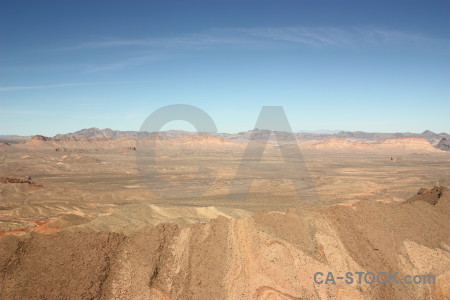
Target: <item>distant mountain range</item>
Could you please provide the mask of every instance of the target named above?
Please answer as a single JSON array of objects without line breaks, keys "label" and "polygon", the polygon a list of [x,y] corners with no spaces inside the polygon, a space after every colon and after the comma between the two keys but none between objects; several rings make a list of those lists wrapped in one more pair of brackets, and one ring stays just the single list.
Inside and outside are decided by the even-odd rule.
[{"label": "distant mountain range", "polygon": [[[337,132],[320,130],[319,132],[297,132],[293,133],[295,137],[296,141],[303,142],[326,141],[354,143],[352,142],[374,143],[387,142],[391,139],[408,138],[414,138],[425,139],[433,146],[438,149],[446,151],[450,151],[450,135],[446,133],[437,133],[427,130],[421,133],[398,132],[396,133],[386,133],[355,131],[341,131]],[[38,135],[33,137],[32,140],[55,142],[70,142],[70,140],[77,140],[96,139],[97,141],[107,139],[124,139],[120,143],[128,143],[127,139],[136,138],[158,136],[167,139],[180,138],[198,135],[196,132],[189,132],[181,130],[173,130],[158,132],[123,131],[108,129],[89,128],[80,130],[76,132],[64,134],[57,134],[53,138]],[[246,142],[250,140],[262,141],[266,139],[269,131],[265,130],[256,129],[237,133],[217,133],[213,134],[224,141],[235,142]],[[0,144],[19,144],[27,141],[32,137],[19,136],[0,136]],[[277,132],[277,140],[280,142],[292,143],[292,134],[285,132]]]},{"label": "distant mountain range", "polygon": [[77,131],[73,133],[62,134],[58,134],[54,136],[55,139],[76,138],[90,138],[88,139],[97,138],[119,138],[132,137],[136,137],[137,133],[136,131],[123,131],[113,130],[109,128],[104,129],[92,128],[87,128],[89,129],[84,129]]},{"label": "distant mountain range", "polygon": [[100,138],[109,138],[113,139],[122,138],[136,138],[140,133],[139,137],[156,136],[161,136],[167,138],[175,138],[179,137],[196,135],[196,133],[179,130],[173,130],[158,132],[149,133],[147,132],[129,131],[125,131],[113,130],[108,128],[104,129],[92,128],[87,129],[83,129],[73,133],[63,134],[58,134],[54,136],[55,139],[78,138],[85,138],[89,139]]},{"label": "distant mountain range", "polygon": [[[445,147],[450,139],[450,135],[446,133],[437,133],[427,130],[421,133],[410,133],[408,132],[386,133],[355,131],[342,131],[336,132],[323,130],[315,132],[298,132],[294,133],[297,140],[305,141],[308,140],[324,140],[330,138],[339,138],[351,140],[376,141],[391,138],[401,138],[410,137],[427,139],[432,145],[437,145],[441,142],[441,147]],[[138,131],[123,131],[108,129],[88,128],[73,133],[63,134],[59,134],[53,137],[56,139],[77,138],[85,138],[89,139],[96,138],[134,138],[138,136]],[[221,137],[225,140],[236,141],[247,141],[252,137],[257,140],[262,139],[267,131],[257,129],[233,134],[227,133],[222,133],[214,134]],[[179,130],[171,130],[167,131],[149,133],[141,131],[140,136],[154,136],[158,135],[167,138],[173,138],[196,135],[196,133]],[[281,139],[288,139],[290,135],[287,133],[280,133]]]}]

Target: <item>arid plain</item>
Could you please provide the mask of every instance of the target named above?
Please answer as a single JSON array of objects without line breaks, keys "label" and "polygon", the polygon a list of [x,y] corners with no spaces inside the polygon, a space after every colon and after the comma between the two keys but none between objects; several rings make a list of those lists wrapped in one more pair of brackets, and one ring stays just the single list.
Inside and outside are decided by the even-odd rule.
[{"label": "arid plain", "polygon": [[[21,140],[4,140],[0,147],[0,299],[37,298],[210,299],[450,299],[450,190],[450,152],[436,148],[428,139],[417,137],[386,138],[370,140],[333,137],[300,139],[295,146],[276,142],[272,139],[266,144],[254,140],[256,147],[266,147],[261,160],[248,150],[249,140],[218,136],[185,135],[172,137],[147,137],[141,144],[131,137],[61,137],[49,138],[38,136]],[[438,278],[435,285],[385,284],[316,284],[313,279],[315,272],[398,272],[402,274],[434,274]],[[140,169],[151,162],[145,151],[146,142],[156,146],[154,170],[148,174]],[[198,192],[199,186],[206,187],[203,193]]]}]

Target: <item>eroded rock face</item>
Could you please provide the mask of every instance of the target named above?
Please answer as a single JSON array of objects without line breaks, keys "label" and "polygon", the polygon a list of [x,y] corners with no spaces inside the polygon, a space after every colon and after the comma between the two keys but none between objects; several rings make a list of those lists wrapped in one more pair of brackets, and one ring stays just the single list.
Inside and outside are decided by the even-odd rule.
[{"label": "eroded rock face", "polygon": [[411,203],[417,201],[423,201],[428,203],[432,205],[436,205],[441,198],[444,197],[444,194],[447,193],[447,189],[444,187],[440,186],[436,186],[429,190],[425,188],[421,188],[416,195],[409,199],[408,200],[407,202]]},{"label": "eroded rock face", "polygon": [[34,141],[48,141],[52,139],[50,137],[46,137],[41,135],[36,135],[34,136],[29,140]]},{"label": "eroded rock face", "polygon": [[34,183],[31,178],[31,177],[27,176],[29,177],[18,178],[2,177],[0,177],[0,183],[23,183],[32,184]]},{"label": "eroded rock face", "polygon": [[450,140],[449,140],[446,138],[442,138],[436,146],[436,148],[444,151],[450,151]]}]

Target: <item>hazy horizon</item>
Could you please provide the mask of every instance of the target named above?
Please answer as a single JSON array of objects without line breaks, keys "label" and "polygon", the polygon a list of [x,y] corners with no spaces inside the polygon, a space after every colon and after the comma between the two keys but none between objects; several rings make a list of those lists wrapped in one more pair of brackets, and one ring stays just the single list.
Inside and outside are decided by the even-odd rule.
[{"label": "hazy horizon", "polygon": [[[374,132],[369,131],[353,130],[337,130],[321,129],[319,130],[293,130],[293,133],[308,134],[326,135],[330,135],[339,133],[344,132],[357,132],[370,133],[391,134],[395,133],[412,134],[422,134],[426,132],[426,131],[430,131],[435,134],[450,134],[447,132],[436,132],[427,129],[420,132],[404,132],[398,131],[384,132],[380,131]],[[7,134],[0,134],[0,137],[31,136],[40,135],[49,137],[53,137],[59,135],[73,134],[85,130],[96,129],[101,131],[105,130],[109,130],[122,132],[126,132],[130,131],[135,132],[139,132],[139,130],[120,130],[112,128],[103,128],[92,127],[88,128],[84,128],[70,132],[59,132],[55,134],[51,135],[46,135],[38,133],[29,135]],[[186,130],[174,128],[164,128],[159,132],[178,131],[182,131],[190,133],[198,133],[194,130]],[[246,130],[231,132],[217,131],[218,134],[237,134],[247,132],[255,129],[248,129]]]}]

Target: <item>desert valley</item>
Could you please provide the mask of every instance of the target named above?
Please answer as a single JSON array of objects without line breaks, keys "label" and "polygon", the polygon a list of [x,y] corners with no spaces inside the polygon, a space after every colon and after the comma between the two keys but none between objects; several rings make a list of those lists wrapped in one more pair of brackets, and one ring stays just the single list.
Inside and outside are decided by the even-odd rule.
[{"label": "desert valley", "polygon": [[[263,145],[257,138],[265,132],[252,131],[235,134],[196,135],[181,131],[169,131],[147,135],[138,142],[135,133],[91,128],[74,133],[49,137],[2,137],[0,147],[1,170],[0,179],[0,299],[34,298],[71,299],[324,299],[450,299],[450,154],[447,134],[375,134],[360,132],[344,132],[329,134],[295,133],[296,145],[283,143],[283,133]],[[388,284],[316,284],[314,273],[358,272],[396,272],[415,275],[435,274],[437,283],[428,285]],[[246,149],[251,142],[265,146],[263,157],[255,160]],[[146,142],[156,146],[154,160],[148,162],[144,151]],[[150,175],[140,169],[152,161],[156,163]],[[250,172],[241,172],[251,160]],[[292,145],[302,150],[290,152]],[[199,193],[198,186],[207,187]]]}]

